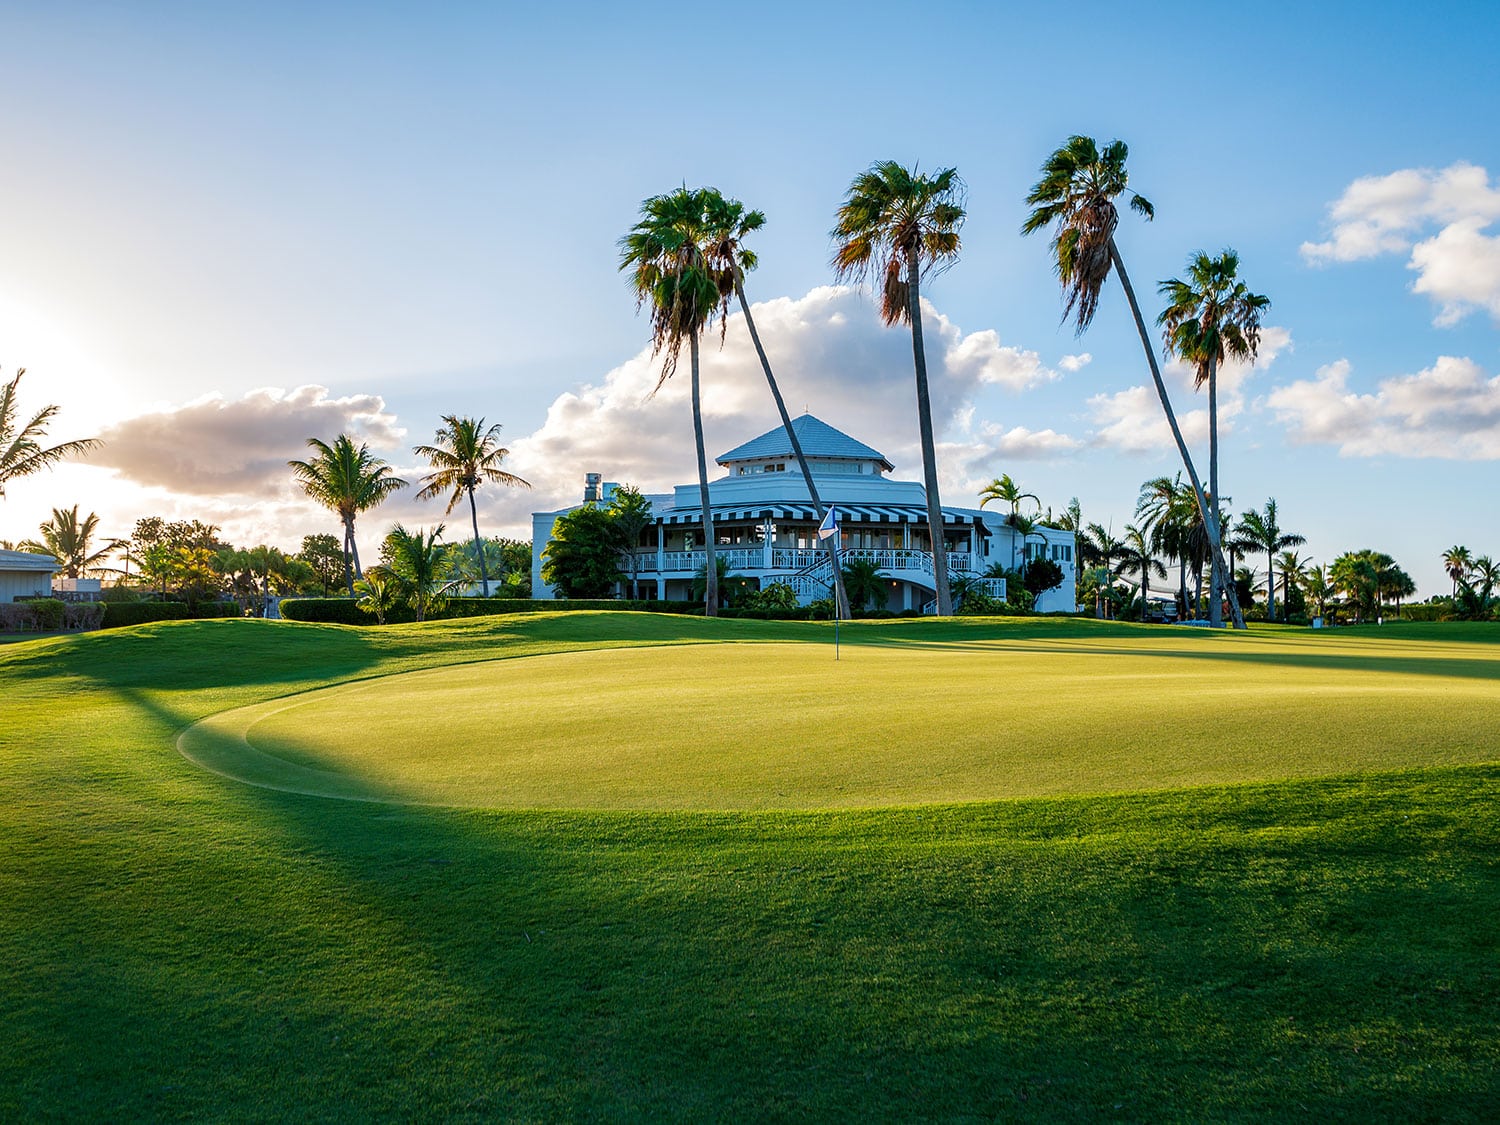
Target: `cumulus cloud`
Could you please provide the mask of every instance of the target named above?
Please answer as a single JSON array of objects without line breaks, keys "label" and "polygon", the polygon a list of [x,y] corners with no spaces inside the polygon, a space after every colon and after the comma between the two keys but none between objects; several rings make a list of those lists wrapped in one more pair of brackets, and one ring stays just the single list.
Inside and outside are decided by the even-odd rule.
[{"label": "cumulus cloud", "polygon": [[[688,359],[685,351],[677,374],[653,395],[661,363],[645,349],[595,383],[557,396],[538,432],[512,441],[509,467],[537,486],[529,495],[494,490],[485,501],[487,518],[501,523],[522,521],[530,511],[561,508],[580,500],[584,472],[597,471],[650,493],[693,480]],[[756,324],[793,417],[807,410],[885,453],[901,478],[918,479],[921,461],[915,415],[909,329],[883,325],[868,298],[850,287],[820,287],[799,298],[779,298],[754,305]],[[995,330],[965,333],[928,303],[923,305],[935,430],[956,439],[952,457],[940,453],[945,485],[968,485],[970,467],[985,480],[986,465],[1024,450],[1032,457],[1066,452],[1072,439],[1050,432],[989,433],[974,419],[973,396],[985,386],[1017,391],[1061,378],[1033,352],[1002,343]],[[741,315],[732,317],[722,349],[714,336],[704,343],[702,366],[704,429],[710,458],[773,427],[777,416]]]},{"label": "cumulus cloud", "polygon": [[1500,376],[1490,377],[1471,359],[1440,356],[1434,365],[1416,374],[1383,379],[1372,394],[1350,389],[1351,365],[1345,358],[1320,368],[1313,379],[1294,382],[1269,393],[1266,402],[1298,443],[1335,445],[1344,457],[1388,456],[1464,460],[1500,460]]},{"label": "cumulus cloud", "polygon": [[[1156,391],[1151,385],[1138,385],[1119,392],[1098,394],[1087,399],[1087,411],[1095,427],[1089,443],[1131,453],[1155,453],[1173,450],[1175,446]],[[1288,329],[1272,325],[1262,329],[1256,362],[1229,361],[1219,368],[1216,377],[1220,439],[1234,432],[1236,419],[1245,412],[1247,383],[1294,346]],[[1190,445],[1208,442],[1208,418],[1205,391],[1194,390],[1194,368],[1182,361],[1172,361],[1162,370],[1184,438]]]},{"label": "cumulus cloud", "polygon": [[308,436],[329,440],[344,431],[381,449],[396,446],[405,434],[378,395],[355,395],[333,398],[324,386],[306,385],[291,390],[259,389],[233,401],[214,394],[177,407],[126,419],[102,432],[103,447],[90,457],[91,463],[115,470],[119,477],[140,484],[198,496],[283,494],[291,483],[286,461],[304,456]]},{"label": "cumulus cloud", "polygon": [[1093,360],[1091,353],[1081,353],[1065,355],[1059,360],[1059,366],[1070,373],[1079,371]]},{"label": "cumulus cloud", "polygon": [[1474,309],[1485,309],[1500,322],[1500,236],[1484,232],[1500,218],[1500,185],[1491,185],[1486,169],[1462,161],[1442,170],[1410,169],[1355,180],[1329,209],[1332,229],[1327,241],[1302,243],[1301,254],[1312,265],[1361,260],[1392,253],[1409,253],[1407,267],[1418,275],[1412,289],[1427,295],[1439,305],[1435,323],[1451,327]]}]

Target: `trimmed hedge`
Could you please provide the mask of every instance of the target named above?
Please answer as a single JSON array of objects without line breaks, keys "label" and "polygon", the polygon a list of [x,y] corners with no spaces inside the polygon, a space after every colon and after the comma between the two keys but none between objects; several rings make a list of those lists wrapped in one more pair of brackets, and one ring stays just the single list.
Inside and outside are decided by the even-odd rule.
[{"label": "trimmed hedge", "polygon": [[[589,610],[635,611],[702,615],[702,605],[696,603],[640,600],[590,599],[449,598],[441,612],[429,614],[429,620],[517,613]],[[285,619],[303,622],[354,625],[372,625],[377,623],[375,617],[358,609],[355,600],[348,598],[291,598],[280,602],[280,612]],[[401,605],[386,614],[387,624],[406,623],[415,621],[414,611]]]},{"label": "trimmed hedge", "polygon": [[106,602],[102,628],[127,627],[155,621],[187,619],[189,615],[187,603],[179,602]]},{"label": "trimmed hedge", "polygon": [[88,630],[98,628],[103,618],[104,608],[102,604],[89,602],[67,603],[58,599],[46,598],[13,603],[0,604],[0,632],[48,632]]}]

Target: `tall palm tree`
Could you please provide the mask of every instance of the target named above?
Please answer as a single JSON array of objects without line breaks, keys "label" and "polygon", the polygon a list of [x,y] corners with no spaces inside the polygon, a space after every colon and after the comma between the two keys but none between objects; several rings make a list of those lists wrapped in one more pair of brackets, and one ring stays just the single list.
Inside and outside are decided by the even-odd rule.
[{"label": "tall palm tree", "polygon": [[416,495],[417,500],[426,500],[451,492],[445,511],[448,515],[466,494],[470,504],[474,549],[479,564],[483,596],[489,597],[488,575],[477,520],[477,508],[474,492],[482,483],[489,482],[512,487],[531,488],[529,482],[499,467],[510,451],[499,444],[500,423],[485,428],[485,420],[447,415],[442,417],[443,425],[436,433],[434,446],[418,445],[412,451],[426,459],[435,471],[421,479],[424,486]]},{"label": "tall palm tree", "polygon": [[123,544],[118,540],[108,540],[96,551],[94,539],[99,520],[98,514],[91,512],[80,520],[78,504],[67,510],[53,508],[51,518],[40,526],[41,541],[29,541],[21,545],[23,549],[33,549],[39,553],[50,554],[62,565],[64,574],[70,578],[81,578],[88,572],[98,569],[106,558]]},{"label": "tall palm tree", "polygon": [[346,586],[353,597],[355,579],[363,576],[355,536],[355,521],[358,514],[375,507],[395,491],[408,486],[408,482],[393,475],[393,470],[387,463],[371,454],[363,442],[357,448],[349,434],[340,434],[331,445],[316,438],[307,438],[307,445],[315,450],[315,456],[306,461],[288,461],[299,484],[311,499],[337,513],[343,525]]},{"label": "tall palm tree", "polygon": [[930,538],[933,546],[937,612],[944,616],[952,614],[952,598],[948,572],[920,304],[921,279],[954,264],[961,246],[959,231],[964,220],[963,185],[954,168],[941,169],[931,177],[892,161],[877,162],[853,180],[837,213],[833,265],[838,279],[873,280],[879,288],[881,315],[887,325],[907,322],[912,334],[918,417]]},{"label": "tall palm tree", "polygon": [[[717,189],[704,189],[710,236],[706,249],[719,290],[722,331],[726,333],[731,299],[737,300],[795,459],[798,465],[820,525],[826,515],[826,511],[756,326],[744,287],[744,275],[758,266],[756,253],[744,245],[745,238],[765,226],[765,215],[758,210],[747,211],[740,201],[724,197]],[[834,593],[839,616],[847,620],[850,606],[834,538],[820,540],[828,557],[834,582]]]},{"label": "tall palm tree", "polygon": [[1269,498],[1263,511],[1252,510],[1241,516],[1235,535],[1247,549],[1265,550],[1268,560],[1267,587],[1267,620],[1275,621],[1275,602],[1276,552],[1304,545],[1307,540],[1302,535],[1285,531],[1280,526],[1275,498]]},{"label": "tall palm tree", "polygon": [[22,367],[10,381],[0,385],[0,498],[4,498],[6,482],[39,472],[65,459],[87,453],[102,444],[98,439],[80,439],[45,448],[41,443],[50,422],[61,409],[56,405],[46,405],[22,424],[17,390],[25,371]]},{"label": "tall palm tree", "polygon": [[642,202],[640,220],[620,241],[620,269],[629,273],[638,308],[650,304],[653,352],[664,357],[657,389],[674,374],[683,342],[689,345],[691,376],[691,404],[699,477],[703,532],[706,557],[704,597],[706,616],[718,616],[719,584],[701,407],[700,366],[700,337],[722,301],[714,265],[706,253],[714,234],[708,214],[709,197],[704,190],[681,188],[666,194],[650,197]]},{"label": "tall palm tree", "polygon": [[1472,566],[1473,560],[1469,549],[1465,546],[1455,545],[1444,552],[1442,559],[1445,569],[1453,584],[1453,598],[1457,597],[1458,583],[1466,578]]},{"label": "tall palm tree", "polygon": [[[1155,212],[1148,200],[1128,189],[1127,145],[1115,140],[1101,150],[1093,139],[1075,134],[1049,157],[1042,167],[1042,177],[1027,196],[1026,203],[1033,208],[1021,230],[1026,236],[1049,227],[1056,227],[1051,244],[1058,276],[1064,291],[1064,319],[1073,315],[1077,333],[1084,333],[1096,313],[1101,290],[1112,269],[1117,274],[1131,310],[1164,414],[1193,488],[1193,493],[1213,552],[1223,568],[1221,537],[1215,510],[1210,505],[1175,416],[1144,319],[1114,239],[1119,214],[1113,200],[1128,192],[1130,208],[1150,220]],[[1235,625],[1241,629],[1244,623],[1235,610]]]},{"label": "tall palm tree", "polygon": [[[1200,250],[1188,259],[1187,280],[1174,278],[1159,284],[1159,293],[1170,302],[1158,318],[1167,354],[1179,357],[1193,366],[1197,390],[1207,386],[1209,407],[1210,465],[1209,497],[1219,498],[1218,458],[1217,368],[1226,358],[1254,361],[1258,350],[1261,316],[1270,303],[1267,297],[1252,293],[1237,277],[1239,258],[1233,250],[1225,250],[1215,259]],[[1218,554],[1213,553],[1211,564],[1209,621],[1214,628],[1222,625],[1221,590],[1226,572],[1221,570]]]}]

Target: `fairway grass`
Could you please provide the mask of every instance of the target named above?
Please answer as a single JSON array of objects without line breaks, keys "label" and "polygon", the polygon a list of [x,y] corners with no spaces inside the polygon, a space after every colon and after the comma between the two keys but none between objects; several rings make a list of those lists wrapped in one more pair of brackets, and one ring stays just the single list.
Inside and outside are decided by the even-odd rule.
[{"label": "fairway grass", "polygon": [[978,639],[949,647],[883,635],[880,644],[846,644],[839,662],[820,644],[704,645],[586,651],[423,671],[347,684],[215,715],[184,732],[178,745],[190,759],[229,778],[312,795],[474,807],[688,809],[820,808],[918,804],[1185,787],[1493,760],[1500,723],[1500,684],[1437,666],[1422,670],[1327,666],[1310,676],[1298,654],[1349,657],[1359,645],[1300,646],[1284,636],[1183,649],[1174,638],[1105,643],[1086,638]]},{"label": "fairway grass", "polygon": [[[1499,629],[1463,626],[1232,635],[1068,621],[913,621],[847,624],[837,667],[823,626],[581,612],[364,629],[239,621],[181,622],[4,646],[0,664],[0,1120],[1195,1121],[1493,1121],[1500,1115],[1500,816]],[[356,802],[297,794],[309,779]],[[874,704],[877,725],[834,730]],[[1187,694],[1223,720],[1203,725]],[[635,752],[647,734],[665,761]]]}]

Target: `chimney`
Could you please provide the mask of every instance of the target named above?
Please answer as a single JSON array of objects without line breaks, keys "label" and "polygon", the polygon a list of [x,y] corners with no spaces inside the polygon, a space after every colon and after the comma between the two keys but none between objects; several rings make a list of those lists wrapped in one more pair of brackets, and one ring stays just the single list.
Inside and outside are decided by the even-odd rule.
[{"label": "chimney", "polygon": [[585,503],[602,501],[602,474],[595,472],[585,473],[585,486],[583,499]]}]

